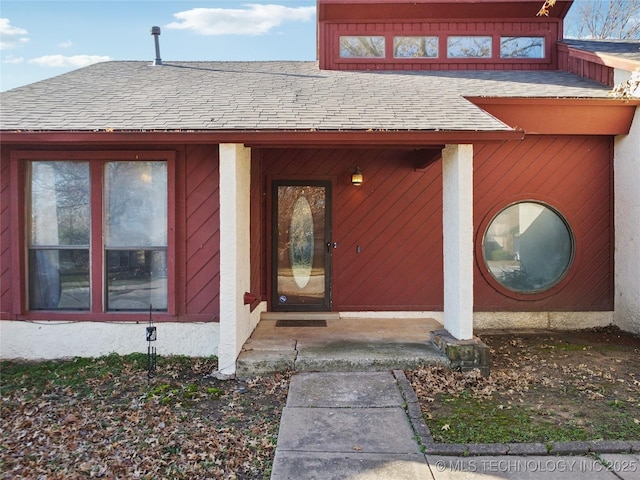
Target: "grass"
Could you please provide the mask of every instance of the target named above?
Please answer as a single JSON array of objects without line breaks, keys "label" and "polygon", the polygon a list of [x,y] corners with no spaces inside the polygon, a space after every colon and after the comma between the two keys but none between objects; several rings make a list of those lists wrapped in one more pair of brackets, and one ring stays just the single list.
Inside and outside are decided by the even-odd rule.
[{"label": "grass", "polygon": [[143,354],[134,354],[123,356],[113,354],[95,359],[85,358],[74,358],[70,360],[58,361],[26,362],[1,362],[2,381],[0,385],[0,392],[3,396],[19,389],[23,389],[33,396],[37,396],[52,388],[69,389],[80,396],[89,395],[92,391],[90,385],[92,381],[108,378],[116,378],[126,369],[130,368],[144,370],[147,364],[147,356]]},{"label": "grass", "polygon": [[97,477],[110,478],[229,478],[246,479],[269,478],[281,414],[288,388],[288,375],[279,375],[247,382],[217,380],[209,375],[217,368],[217,358],[157,357],[156,377],[147,378],[147,357],[144,353],[122,356],[110,355],[95,359],[78,358],[62,361],[20,362],[0,362],[1,379],[0,478],[40,478],[56,479]]},{"label": "grass", "polygon": [[483,338],[492,350],[491,376],[485,379],[476,372],[454,372],[436,368],[416,369],[408,374],[420,402],[425,420],[436,442],[449,443],[542,443],[576,441],[611,440],[630,441],[640,437],[640,338],[617,330],[601,329],[572,332],[553,332],[534,334],[508,334],[489,336]]},{"label": "grass", "polygon": [[440,399],[447,404],[448,414],[438,414],[437,418],[426,420],[436,440],[446,443],[541,443],[585,440],[589,439],[589,433],[584,429],[574,424],[569,423],[560,426],[545,420],[543,416],[519,406],[506,406],[490,399],[481,399],[464,396],[457,397],[447,395]]},{"label": "grass", "polygon": [[495,399],[476,398],[465,394],[459,396],[453,395],[442,395],[439,399],[443,406],[436,415],[425,415],[425,420],[430,429],[435,440],[444,443],[540,443],[594,440],[598,439],[617,440],[627,440],[640,438],[640,423],[633,415],[637,411],[630,402],[619,400],[609,400],[599,405],[600,411],[592,416],[574,414],[567,418],[542,410],[536,410],[516,405],[506,405]]}]

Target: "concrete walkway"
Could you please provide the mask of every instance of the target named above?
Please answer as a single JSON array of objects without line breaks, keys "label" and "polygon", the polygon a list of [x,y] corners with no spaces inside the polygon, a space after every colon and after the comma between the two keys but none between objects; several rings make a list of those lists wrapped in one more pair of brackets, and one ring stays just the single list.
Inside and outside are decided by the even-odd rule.
[{"label": "concrete walkway", "polygon": [[[439,450],[423,443],[429,443],[428,431],[416,409],[415,396],[402,371],[377,372],[302,372],[292,377],[286,405],[283,410],[271,480],[335,479],[346,480],[393,480],[414,479],[425,480],[470,479],[484,480],[495,479],[619,479],[628,480],[640,478],[640,444],[636,442],[614,444],[610,451],[634,451],[634,454],[600,454],[601,461],[592,456],[569,456],[541,455],[535,444],[529,452],[526,448],[486,448],[492,455],[482,455],[482,448],[477,449],[478,456],[434,455]],[[529,456],[515,455],[516,452],[531,454]]]}]

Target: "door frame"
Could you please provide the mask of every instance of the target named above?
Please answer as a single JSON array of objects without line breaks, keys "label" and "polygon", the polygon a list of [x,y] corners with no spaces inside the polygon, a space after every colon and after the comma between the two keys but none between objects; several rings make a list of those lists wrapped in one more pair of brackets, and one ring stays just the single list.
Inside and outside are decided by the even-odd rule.
[{"label": "door frame", "polygon": [[[333,288],[332,273],[332,267],[333,247],[329,248],[333,241],[332,231],[333,179],[326,177],[277,177],[267,178],[269,191],[267,212],[270,217],[268,222],[269,228],[267,240],[269,264],[268,268],[269,310],[274,311],[297,311],[301,312],[314,311],[332,311],[332,292]],[[322,304],[298,305],[278,305],[277,298],[277,237],[278,228],[277,217],[277,187],[286,185],[293,186],[316,186],[325,187],[326,191],[325,204],[325,236],[324,241],[325,295]]]}]

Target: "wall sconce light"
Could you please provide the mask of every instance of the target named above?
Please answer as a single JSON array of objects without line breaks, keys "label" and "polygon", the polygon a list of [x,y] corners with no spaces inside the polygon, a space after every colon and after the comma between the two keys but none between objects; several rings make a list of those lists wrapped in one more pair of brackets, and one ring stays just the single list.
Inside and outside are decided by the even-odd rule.
[{"label": "wall sconce light", "polygon": [[363,175],[361,169],[360,171],[360,167],[356,167],[355,171],[354,172],[351,176],[351,181],[352,185],[357,186],[361,186],[363,182]]}]

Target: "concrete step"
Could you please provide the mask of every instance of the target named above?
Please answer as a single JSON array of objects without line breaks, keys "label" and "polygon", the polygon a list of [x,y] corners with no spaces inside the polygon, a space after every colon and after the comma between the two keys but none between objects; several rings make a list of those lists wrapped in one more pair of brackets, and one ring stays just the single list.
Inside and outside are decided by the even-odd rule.
[{"label": "concrete step", "polygon": [[240,379],[286,371],[334,371],[338,372],[359,371],[387,371],[395,369],[411,369],[421,365],[437,365],[450,366],[450,362],[443,352],[430,343],[382,342],[368,342],[347,340],[306,346],[299,344],[293,340],[285,341],[275,340],[266,341],[247,342],[236,363],[236,374]]},{"label": "concrete step", "polygon": [[[441,324],[431,318],[341,318],[339,313],[333,312],[292,313],[270,312],[261,314],[261,320],[256,329],[243,347],[236,364],[236,376],[244,378],[284,371],[379,371],[414,368],[419,365],[439,364],[449,366],[449,361],[443,352],[436,348],[431,341],[431,332],[442,328]],[[278,326],[278,320],[288,320],[286,326]],[[325,320],[322,324],[302,320]],[[301,320],[299,325],[291,326],[295,320]]]}]

